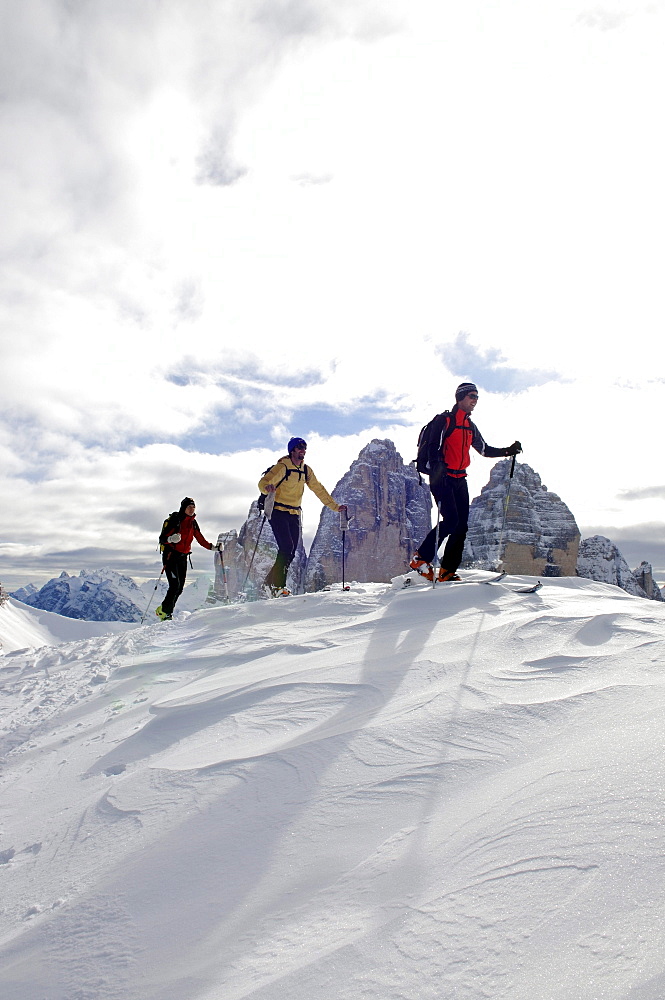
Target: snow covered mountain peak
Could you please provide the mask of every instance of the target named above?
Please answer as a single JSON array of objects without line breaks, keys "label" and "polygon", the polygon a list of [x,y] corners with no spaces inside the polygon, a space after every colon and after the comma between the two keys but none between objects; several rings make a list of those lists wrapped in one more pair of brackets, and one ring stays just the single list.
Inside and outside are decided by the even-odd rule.
[{"label": "snow covered mountain peak", "polygon": [[139,621],[142,612],[143,592],[131,578],[108,568],[102,568],[97,570],[82,570],[75,576],[62,571],[59,576],[49,581],[40,589],[33,588],[31,593],[26,587],[12,595],[26,604],[73,618],[95,621]]}]

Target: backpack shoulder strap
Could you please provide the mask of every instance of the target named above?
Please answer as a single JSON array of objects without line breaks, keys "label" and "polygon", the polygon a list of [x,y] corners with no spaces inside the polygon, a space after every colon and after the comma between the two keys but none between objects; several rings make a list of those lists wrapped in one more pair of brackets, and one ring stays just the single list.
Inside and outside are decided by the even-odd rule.
[{"label": "backpack shoulder strap", "polygon": [[446,410],[442,415],[447,421],[447,426],[446,426],[441,439],[442,447],[445,440],[452,432],[456,428],[455,411]]},{"label": "backpack shoulder strap", "polygon": [[177,531],[180,522],[178,510],[170,513],[164,521],[160,535],[160,543],[164,544],[167,537]]},{"label": "backpack shoulder strap", "polygon": [[451,412],[447,410],[436,415],[431,422],[431,429],[429,435],[429,441],[436,447],[437,451],[442,447],[445,439],[450,433],[454,426],[452,420],[450,420]]},{"label": "backpack shoulder strap", "polygon": [[284,475],[280,481],[275,485],[277,489],[286,479],[287,481],[290,474],[293,470],[289,469],[283,462],[279,461],[275,464],[281,464],[284,469]]},{"label": "backpack shoulder strap", "polygon": [[281,481],[277,484],[278,486],[287,479],[293,473],[297,473],[300,479],[303,474],[305,477],[305,482],[308,483],[309,481],[309,467],[304,463],[302,469],[298,468],[288,468],[284,465],[285,471],[285,475]]}]

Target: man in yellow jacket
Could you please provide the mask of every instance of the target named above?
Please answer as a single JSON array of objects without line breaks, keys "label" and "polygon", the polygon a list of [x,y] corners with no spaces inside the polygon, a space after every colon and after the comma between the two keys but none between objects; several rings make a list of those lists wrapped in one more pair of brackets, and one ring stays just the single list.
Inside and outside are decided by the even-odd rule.
[{"label": "man in yellow jacket", "polygon": [[270,522],[278,547],[277,557],[264,582],[273,596],[289,593],[285,588],[288,569],[296,553],[300,537],[301,501],[306,484],[322,502],[333,511],[346,511],[346,506],[337,503],[318,480],[310,467],[303,463],[308,444],[301,438],[295,437],[288,442],[288,455],[282,458],[263,475],[258,485],[262,494],[276,494]]}]

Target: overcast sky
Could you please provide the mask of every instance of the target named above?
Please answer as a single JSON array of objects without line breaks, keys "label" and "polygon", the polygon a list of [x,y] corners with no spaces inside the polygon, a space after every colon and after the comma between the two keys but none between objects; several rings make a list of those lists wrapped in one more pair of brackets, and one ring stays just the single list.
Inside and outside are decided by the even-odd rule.
[{"label": "overcast sky", "polygon": [[[2,225],[0,416],[1,581],[10,587],[104,564],[142,578],[160,569],[155,541],[163,516],[192,494],[207,538],[242,524],[261,473],[295,432],[309,439],[308,462],[330,490],[371,438],[392,438],[406,461],[414,457],[417,431],[433,413],[451,404],[457,382],[472,378],[483,391],[474,417],[489,444],[523,440],[525,459],[572,509],[584,536],[599,531],[616,540],[631,563],[650,558],[665,582],[665,462],[662,442],[665,161],[661,123],[665,73],[665,0],[586,2],[379,0],[2,0],[0,125]],[[489,475],[490,463],[475,455],[469,486],[477,494]],[[320,506],[313,497],[304,506],[307,539],[315,532]],[[211,557],[201,550],[194,564],[207,570]]]}]

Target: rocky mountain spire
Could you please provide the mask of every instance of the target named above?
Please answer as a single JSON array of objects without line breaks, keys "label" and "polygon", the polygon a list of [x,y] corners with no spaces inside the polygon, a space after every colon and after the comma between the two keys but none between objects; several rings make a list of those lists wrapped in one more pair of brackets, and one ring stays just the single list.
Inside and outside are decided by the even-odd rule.
[{"label": "rocky mountain spire", "polygon": [[471,505],[468,536],[465,548],[463,566],[475,566],[479,568],[496,568],[502,559],[502,568],[509,572],[547,577],[575,576],[580,534],[573,515],[565,503],[542,484],[540,477],[528,464],[516,463],[501,548],[499,552],[500,534],[509,479],[511,459],[499,462],[492,468],[489,481]]},{"label": "rocky mountain spire", "polygon": [[[348,505],[349,514],[353,519],[346,534],[346,580],[385,582],[406,571],[410,557],[431,526],[431,501],[428,485],[420,485],[418,474],[412,465],[405,464],[392,441],[374,439],[365,447],[333,490],[335,498]],[[314,591],[341,579],[342,540],[338,514],[323,507],[317,532],[310,551],[305,574],[305,590]]]}]

